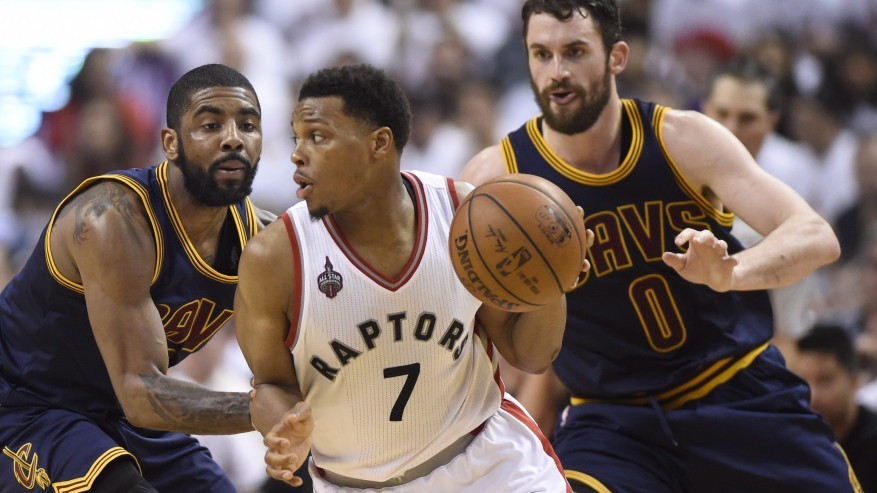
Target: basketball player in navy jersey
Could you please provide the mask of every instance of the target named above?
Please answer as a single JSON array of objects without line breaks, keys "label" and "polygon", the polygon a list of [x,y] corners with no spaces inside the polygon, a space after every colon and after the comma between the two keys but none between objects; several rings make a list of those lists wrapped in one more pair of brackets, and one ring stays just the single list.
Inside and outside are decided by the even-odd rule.
[{"label": "basketball player in navy jersey", "polygon": [[[791,189],[759,168],[743,145],[721,125],[696,112],[680,111],[617,96],[615,79],[627,62],[628,45],[620,40],[621,22],[615,0],[527,0],[522,8],[523,32],[533,90],[542,112],[496,145],[481,152],[468,163],[460,178],[476,185],[501,174],[521,172],[544,176],[559,185],[584,209],[586,226],[597,234],[588,256],[592,268],[568,296],[568,318],[562,348],[552,370],[573,395],[555,432],[554,445],[575,492],[852,492],[860,489],[827,424],[808,409],[806,384],[787,370],[778,351],[767,344],[772,334],[772,315],[766,290],[791,283],[838,258],[840,248],[830,227]],[[733,217],[732,210],[766,239],[745,251],[729,231]],[[524,386],[550,384],[550,375],[529,378]],[[534,411],[554,400],[522,400]]]},{"label": "basketball player in navy jersey", "polygon": [[248,198],[262,147],[260,102],[248,79],[224,65],[204,65],[184,74],[170,89],[167,104],[167,127],[160,133],[167,162],[156,166],[114,172],[86,180],[58,205],[26,266],[0,294],[0,490],[4,493],[41,491],[68,492],[234,492],[232,485],[204,447],[187,434],[230,434],[252,430],[246,393],[218,392],[166,376],[167,370],[203,345],[231,319],[239,255],[257,229],[256,213]]},{"label": "basketball player in navy jersey", "polygon": [[468,292],[454,273],[448,250],[448,234],[454,210],[472,186],[433,174],[400,171],[400,157],[410,132],[410,109],[401,88],[381,71],[365,64],[320,70],[304,81],[291,121],[296,142],[292,157],[301,200],[251,241],[242,258],[235,306],[238,340],[254,375],[255,398],[251,405],[254,426],[266,437],[268,474],[295,486],[301,481],[292,475],[311,450],[310,475],[316,492],[380,491],[386,493],[445,492],[561,492],[570,491],[550,446],[530,417],[505,393],[496,368],[496,350],[523,371],[538,372],[547,368],[560,347],[566,312],[563,296],[537,310],[516,315],[485,306]]}]

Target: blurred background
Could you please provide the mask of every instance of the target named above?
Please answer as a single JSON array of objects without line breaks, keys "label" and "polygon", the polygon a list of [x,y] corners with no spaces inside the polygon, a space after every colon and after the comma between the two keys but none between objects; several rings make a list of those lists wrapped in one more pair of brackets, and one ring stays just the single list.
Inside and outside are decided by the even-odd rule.
[{"label": "blurred background", "polygon": [[[456,176],[468,159],[538,113],[531,92],[521,35],[520,0],[76,0],[0,0],[4,28],[0,32],[0,287],[16,272],[29,253],[57,201],[86,177],[115,169],[153,165],[163,161],[158,132],[164,125],[165,98],[170,85],[189,68],[218,61],[239,69],[253,82],[263,106],[264,150],[252,197],[257,206],[279,213],[295,202],[289,119],[299,84],[308,73],[325,66],[363,61],[384,68],[403,84],[411,100],[414,117],[411,140],[403,155],[403,167]],[[746,132],[760,117],[758,108],[742,112],[734,122],[721,107],[708,114],[735,131],[759,162],[794,188],[834,225],[844,247],[843,259],[787,292],[774,294],[779,334],[795,340],[817,323],[838,324],[854,338],[865,385],[861,399],[877,403],[877,159],[877,0],[621,0],[624,39],[632,46],[628,66],[618,79],[620,94],[683,109],[704,110],[713,94],[716,70],[731,60],[743,58],[760,64],[777,84],[777,95],[765,109],[772,117],[750,147]],[[202,382],[246,384],[248,378],[232,337],[226,337],[229,355],[202,357],[203,368],[183,369]],[[238,478],[242,491],[253,491],[264,476],[260,453],[255,453],[257,474]]]}]

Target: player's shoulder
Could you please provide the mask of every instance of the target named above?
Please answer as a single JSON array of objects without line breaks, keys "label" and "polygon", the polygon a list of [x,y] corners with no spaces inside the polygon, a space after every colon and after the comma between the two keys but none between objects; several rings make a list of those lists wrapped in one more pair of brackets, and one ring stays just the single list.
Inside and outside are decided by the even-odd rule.
[{"label": "player's shoulder", "polygon": [[460,180],[477,185],[491,179],[508,173],[505,160],[501,146],[497,144],[484,149],[474,156],[465,166],[459,177]]}]

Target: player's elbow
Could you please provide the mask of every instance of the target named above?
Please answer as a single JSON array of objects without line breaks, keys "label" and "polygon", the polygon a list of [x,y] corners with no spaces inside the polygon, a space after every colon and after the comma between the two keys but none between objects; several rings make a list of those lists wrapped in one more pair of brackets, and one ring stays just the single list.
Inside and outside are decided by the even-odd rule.
[{"label": "player's elbow", "polygon": [[829,223],[822,219],[815,227],[816,229],[815,237],[819,239],[818,254],[821,261],[821,265],[831,264],[839,259],[841,254],[841,248],[837,237]]},{"label": "player's elbow", "polygon": [[532,374],[541,374],[548,370],[552,363],[559,353],[560,349],[558,346],[553,351],[540,354],[535,354],[531,351],[524,351],[527,353],[515,357],[514,361],[509,361],[510,364],[521,371]]}]

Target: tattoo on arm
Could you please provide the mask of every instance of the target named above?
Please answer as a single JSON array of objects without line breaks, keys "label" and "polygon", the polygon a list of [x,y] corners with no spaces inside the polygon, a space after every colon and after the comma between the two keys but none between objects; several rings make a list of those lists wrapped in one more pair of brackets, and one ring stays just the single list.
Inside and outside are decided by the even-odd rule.
[{"label": "tattoo on arm", "polygon": [[213,391],[198,385],[156,374],[141,374],[151,408],[154,413],[167,423],[167,429],[192,434],[226,434],[252,430],[249,410],[249,401],[247,393]]},{"label": "tattoo on arm", "polygon": [[127,218],[135,216],[134,206],[122,187],[109,184],[105,186],[97,185],[87,190],[72,204],[76,220],[75,221],[73,237],[76,244],[81,245],[88,240],[89,226],[86,221],[87,217],[99,218],[109,210],[114,209]]}]

